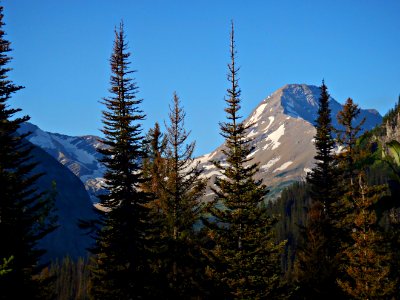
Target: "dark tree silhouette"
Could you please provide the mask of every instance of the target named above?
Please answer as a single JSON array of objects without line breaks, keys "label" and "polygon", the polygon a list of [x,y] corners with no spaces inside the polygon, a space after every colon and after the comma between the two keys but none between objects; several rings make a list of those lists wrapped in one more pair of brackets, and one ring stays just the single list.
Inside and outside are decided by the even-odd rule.
[{"label": "dark tree silhouette", "polygon": [[9,41],[5,40],[3,17],[3,7],[0,5],[0,233],[3,241],[0,247],[0,259],[10,259],[7,265],[8,272],[0,277],[0,299],[34,299],[42,297],[41,290],[46,282],[40,282],[37,276],[43,266],[39,262],[44,250],[38,249],[37,244],[40,239],[55,229],[54,223],[55,219],[51,216],[53,208],[53,198],[38,192],[35,183],[42,174],[35,174],[36,163],[32,162],[31,152],[32,146],[25,138],[30,134],[20,135],[16,132],[22,123],[29,120],[28,116],[18,117],[14,115],[22,110],[10,108],[8,102],[13,94],[23,87],[18,86],[8,79],[8,73],[11,69],[6,66],[12,58],[7,54],[11,50]]},{"label": "dark tree silhouette", "polygon": [[149,225],[149,213],[150,209],[147,205],[150,199],[149,194],[139,187],[145,182],[142,172],[143,147],[143,140],[141,122],[145,117],[139,107],[142,100],[137,98],[137,87],[130,75],[134,72],[129,69],[129,60],[130,54],[127,50],[123,26],[121,22],[119,29],[115,31],[114,49],[111,58],[111,80],[110,97],[103,99],[106,109],[103,113],[103,132],[105,136],[104,143],[107,147],[98,150],[103,156],[102,162],[107,169],[105,175],[105,187],[109,190],[108,194],[100,196],[100,203],[103,208],[102,228],[98,233],[96,244],[93,250],[94,267],[92,271],[93,283],[92,294],[97,299],[131,299],[144,297],[146,293],[146,280],[149,280],[146,246],[146,231]]},{"label": "dark tree silhouette", "polygon": [[240,90],[238,84],[238,69],[235,63],[235,54],[234,29],[232,24],[230,51],[231,59],[228,75],[229,84],[226,111],[228,121],[220,124],[221,134],[225,139],[225,147],[223,151],[226,161],[214,161],[214,165],[220,170],[221,176],[217,177],[214,190],[215,198],[207,208],[212,218],[203,220],[209,229],[208,236],[214,242],[214,246],[208,254],[210,261],[209,273],[217,281],[221,283],[227,298],[244,299],[264,299],[273,296],[279,286],[280,272],[279,261],[284,243],[275,244],[274,239],[273,226],[276,220],[267,214],[265,206],[262,205],[264,198],[268,191],[261,181],[255,180],[254,177],[258,170],[258,164],[252,163],[248,157],[252,149],[250,140],[245,137],[250,125],[244,125],[240,120],[239,112],[240,106]]}]

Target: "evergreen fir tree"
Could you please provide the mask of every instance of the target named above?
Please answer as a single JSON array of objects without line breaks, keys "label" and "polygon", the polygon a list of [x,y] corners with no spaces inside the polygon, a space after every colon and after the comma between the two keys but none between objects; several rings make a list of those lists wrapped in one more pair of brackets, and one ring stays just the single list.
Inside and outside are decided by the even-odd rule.
[{"label": "evergreen fir tree", "polygon": [[164,261],[165,272],[170,293],[163,296],[172,299],[187,299],[200,296],[202,276],[200,251],[196,237],[195,226],[199,226],[203,206],[199,199],[205,192],[206,181],[200,178],[201,172],[193,158],[193,152],[195,148],[195,142],[188,143],[189,134],[184,127],[185,113],[176,94],[173,95],[173,104],[170,108],[169,121],[167,125],[167,146],[166,157],[167,167],[166,180],[162,183],[163,193],[161,200],[161,207],[164,220],[163,233],[167,247],[166,251],[167,255]]},{"label": "evergreen fir tree", "polygon": [[245,137],[250,125],[244,125],[240,120],[239,112],[240,106],[240,90],[238,84],[238,69],[235,63],[235,56],[234,29],[232,24],[230,49],[231,61],[229,65],[228,79],[231,85],[228,89],[227,105],[225,109],[228,121],[220,124],[221,134],[225,139],[225,147],[223,151],[226,158],[224,162],[214,160],[214,164],[220,171],[222,176],[217,177],[213,191],[216,195],[214,200],[207,208],[212,217],[204,220],[209,230],[208,236],[215,245],[208,254],[210,260],[209,275],[222,284],[227,299],[258,299],[273,298],[279,286],[280,276],[280,268],[279,263],[284,243],[275,244],[273,229],[276,220],[268,215],[262,203],[267,192],[266,186],[260,181],[253,179],[258,169],[258,164],[252,163],[248,157],[252,149],[250,140]]},{"label": "evergreen fir tree", "polygon": [[329,239],[326,235],[328,224],[321,202],[314,202],[309,209],[305,226],[302,226],[300,232],[302,235],[297,249],[294,267],[294,279],[297,286],[295,293],[295,299],[334,299],[335,295],[329,296],[332,292],[332,286],[335,287],[335,282],[330,282],[327,278],[332,280],[333,267],[329,253],[328,254]]},{"label": "evergreen fir tree", "polygon": [[331,116],[331,110],[329,106],[329,100],[330,96],[328,92],[327,87],[323,80],[321,87],[321,94],[319,100],[318,119],[317,117],[316,124],[315,147],[317,152],[315,158],[315,167],[308,174],[307,181],[311,187],[311,197],[314,202],[319,202],[322,204],[324,213],[329,220],[332,204],[334,204],[338,196],[337,187],[336,169],[337,163],[334,152],[335,142],[333,136],[333,130]]},{"label": "evergreen fir tree", "polygon": [[94,267],[92,271],[93,287],[92,292],[95,299],[136,299],[143,298],[146,294],[146,282],[149,278],[146,253],[146,230],[148,230],[149,209],[147,205],[149,201],[149,195],[140,188],[144,180],[142,172],[143,140],[141,122],[145,117],[139,106],[142,101],[136,97],[137,87],[130,75],[133,71],[129,70],[129,60],[130,54],[127,50],[123,26],[121,22],[119,29],[115,31],[114,47],[111,60],[110,97],[103,99],[107,109],[103,113],[103,119],[104,127],[102,131],[105,137],[104,143],[107,147],[98,150],[103,156],[102,162],[107,169],[104,176],[109,193],[100,197],[100,203],[105,211],[102,221],[102,228],[98,233],[96,244],[93,250],[94,254]]},{"label": "evergreen fir tree", "polygon": [[275,201],[269,203],[272,214],[278,215],[282,216],[276,226],[277,230],[276,240],[280,242],[281,241],[287,240],[285,247],[285,251],[282,257],[282,268],[285,273],[285,278],[289,283],[293,282],[294,261],[299,238],[300,232],[306,223],[307,217],[307,210],[310,201],[308,185],[304,182],[296,182],[291,185],[282,191],[281,196]]},{"label": "evergreen fir tree", "polygon": [[337,277],[344,279],[346,275],[342,266],[346,264],[347,257],[344,254],[351,241],[351,230],[354,217],[354,199],[357,188],[355,182],[360,164],[362,160],[360,151],[357,145],[357,138],[362,128],[360,127],[365,123],[365,118],[358,124],[355,123],[360,113],[360,108],[355,104],[351,98],[348,98],[342,110],[338,113],[337,118],[338,122],[342,127],[336,130],[338,137],[337,139],[338,145],[342,147],[341,151],[337,154],[339,186],[341,193],[336,202],[331,206],[335,213],[332,216],[331,222],[334,230],[337,237],[339,265],[340,265],[338,272]]},{"label": "evergreen fir tree", "polygon": [[350,278],[346,280],[338,279],[338,284],[347,294],[355,299],[390,299],[397,283],[389,278],[390,270],[390,257],[388,253],[383,253],[383,238],[377,227],[377,218],[373,206],[383,194],[386,188],[385,186],[369,186],[365,183],[364,174],[359,175],[358,191],[355,200],[355,204],[356,212],[354,220],[352,234],[353,244],[344,251],[349,261],[344,269]]},{"label": "evergreen fir tree", "polygon": [[[311,172],[307,175],[307,181],[310,185],[311,204],[307,224],[303,229],[297,254],[296,273],[296,280],[299,286],[298,293],[300,298],[309,299],[335,299],[340,298],[340,291],[336,284],[336,279],[338,260],[337,254],[340,247],[340,237],[334,227],[333,222],[338,218],[337,200],[339,195],[337,177],[337,163],[334,151],[335,142],[332,135],[331,111],[329,105],[329,94],[323,81],[321,88],[321,94],[319,100],[319,105],[318,116],[316,123],[315,148],[316,146],[315,166]],[[320,255],[320,265],[316,266],[315,256]],[[318,284],[311,279],[318,279]],[[310,238],[316,239],[311,243]],[[312,253],[316,255],[309,255]]]},{"label": "evergreen fir tree", "polygon": [[163,187],[162,183],[164,179],[167,175],[167,166],[165,157],[166,151],[167,140],[161,131],[158,123],[155,123],[154,128],[151,128],[146,136],[145,143],[145,156],[143,160],[143,171],[144,177],[148,179],[143,183],[142,188],[149,193],[152,193],[154,196],[154,200],[151,205],[159,213],[161,209],[161,204],[160,200],[163,196],[162,195]]},{"label": "evergreen fir tree", "polygon": [[35,299],[40,297],[40,290],[43,284],[36,278],[43,266],[38,262],[45,251],[37,248],[37,242],[54,229],[54,218],[50,218],[53,208],[53,199],[49,198],[38,192],[35,186],[36,180],[42,175],[34,173],[35,165],[30,154],[32,147],[25,139],[27,135],[18,135],[17,130],[22,123],[29,120],[28,116],[18,117],[14,115],[22,110],[10,108],[8,102],[13,94],[22,88],[8,79],[8,73],[11,69],[6,66],[12,58],[7,53],[11,51],[10,42],[5,39],[3,17],[3,6],[0,6],[0,233],[2,241],[0,248],[0,258],[13,258],[7,265],[8,272],[0,277],[0,299]]},{"label": "evergreen fir tree", "polygon": [[151,247],[147,247],[148,253],[148,257],[152,274],[152,280],[148,282],[149,290],[149,297],[156,299],[166,298],[166,293],[168,289],[168,285],[163,264],[169,256],[167,238],[164,232],[165,217],[164,216],[165,207],[163,199],[165,199],[164,181],[167,176],[167,161],[165,157],[166,153],[167,140],[165,135],[161,132],[159,124],[157,122],[154,127],[149,130],[144,141],[145,156],[143,160],[143,175],[145,179],[140,188],[151,195],[151,199],[146,206],[150,209],[149,223],[151,224],[147,233],[147,239]]},{"label": "evergreen fir tree", "polygon": [[356,161],[358,156],[356,144],[357,138],[360,132],[365,121],[365,117],[359,124],[355,124],[355,120],[356,120],[360,113],[360,109],[357,104],[355,104],[351,98],[348,98],[342,110],[338,112],[337,119],[339,124],[343,126],[343,129],[339,130],[336,130],[338,134],[338,142],[343,148],[338,157],[339,163],[339,167],[342,171],[342,177],[346,182],[343,183],[343,187],[344,186],[352,187],[354,183],[354,179],[356,175]]}]

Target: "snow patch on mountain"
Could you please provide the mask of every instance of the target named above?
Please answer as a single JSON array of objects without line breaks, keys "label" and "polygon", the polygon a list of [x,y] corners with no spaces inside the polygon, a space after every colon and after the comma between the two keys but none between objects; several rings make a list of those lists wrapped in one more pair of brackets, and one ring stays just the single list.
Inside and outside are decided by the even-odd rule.
[{"label": "snow patch on mountain", "polygon": [[205,170],[216,169],[216,167],[212,164],[208,164],[203,167]]},{"label": "snow patch on mountain", "polygon": [[291,165],[294,163],[292,161],[288,161],[286,162],[279,167],[274,170],[273,173],[275,173],[279,171],[282,171],[286,169]]},{"label": "snow patch on mountain", "polygon": [[279,161],[281,157],[279,156],[277,157],[276,157],[268,161],[267,164],[261,166],[260,169],[260,170],[264,172],[268,171],[271,167]]},{"label": "snow patch on mountain", "polygon": [[250,138],[257,135],[258,133],[255,127],[254,129],[253,129],[248,133],[247,137]]},{"label": "snow patch on mountain", "polygon": [[274,116],[270,116],[268,117],[269,123],[265,129],[262,131],[267,132],[269,128],[270,128],[274,121]]},{"label": "snow patch on mountain", "polygon": [[247,123],[248,124],[255,123],[259,121],[262,115],[262,114],[266,107],[268,103],[263,103],[259,105],[253,113],[251,117]]},{"label": "snow patch on mountain", "polygon": [[56,134],[54,134],[52,138],[54,140],[58,142],[68,153],[72,153],[75,158],[80,162],[84,164],[92,164],[96,162],[97,161],[93,154],[89,153],[84,149],[78,147],[80,141],[75,137],[63,136]]},{"label": "snow patch on mountain", "polygon": [[255,149],[246,157],[249,158],[250,158],[256,154],[260,149]]},{"label": "snow patch on mountain", "polygon": [[222,176],[221,172],[218,170],[213,171],[209,172],[206,176],[203,176],[203,178],[208,178],[208,179],[212,177],[212,176],[216,176],[218,177]]},{"label": "snow patch on mountain", "polygon": [[281,143],[279,142],[280,138],[284,135],[285,131],[285,125],[283,124],[281,124],[277,130],[268,135],[267,141],[268,140],[272,142],[267,144],[263,147],[263,150],[265,150],[269,148],[272,144],[272,146],[271,150],[274,150],[278,148]]}]

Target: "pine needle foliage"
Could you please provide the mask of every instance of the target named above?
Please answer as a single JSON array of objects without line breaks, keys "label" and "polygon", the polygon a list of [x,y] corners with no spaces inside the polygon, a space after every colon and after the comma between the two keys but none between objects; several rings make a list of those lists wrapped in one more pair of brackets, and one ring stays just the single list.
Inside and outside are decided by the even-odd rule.
[{"label": "pine needle foliage", "polygon": [[241,92],[238,83],[238,68],[235,63],[235,53],[234,28],[232,23],[230,42],[230,55],[231,61],[228,67],[228,79],[230,86],[227,90],[226,106],[225,110],[227,121],[220,124],[221,135],[225,138],[225,146],[223,150],[226,160],[213,162],[222,175],[216,178],[214,190],[215,198],[208,206],[208,211],[211,217],[204,220],[209,231],[208,235],[214,245],[208,256],[210,260],[209,273],[212,278],[221,284],[227,299],[263,299],[273,297],[279,286],[280,272],[279,262],[284,243],[275,244],[273,227],[276,222],[275,218],[268,216],[265,206],[262,205],[264,198],[268,191],[261,181],[253,179],[259,169],[257,163],[251,163],[248,157],[252,150],[251,141],[246,138],[246,134],[251,124],[246,125],[240,122],[240,96]]},{"label": "pine needle foliage", "polygon": [[14,258],[6,265],[9,271],[0,278],[0,299],[35,299],[40,297],[40,290],[43,284],[36,278],[43,266],[38,262],[45,251],[37,248],[38,241],[55,229],[53,213],[53,198],[47,197],[38,191],[35,185],[41,174],[35,174],[36,163],[32,161],[31,153],[32,145],[24,139],[30,134],[20,135],[16,132],[21,124],[29,120],[29,116],[15,117],[22,110],[10,108],[8,102],[15,93],[24,87],[16,85],[8,78],[8,72],[12,70],[6,66],[12,60],[8,54],[11,50],[9,41],[4,38],[6,34],[3,28],[3,6],[0,6],[0,233],[3,242],[0,247],[0,258]]},{"label": "pine needle foliage", "polygon": [[338,279],[338,284],[346,293],[354,299],[390,299],[396,285],[396,281],[389,278],[390,270],[390,253],[384,253],[383,237],[377,225],[377,218],[374,209],[374,205],[383,195],[386,189],[386,186],[368,186],[365,182],[365,177],[362,173],[358,175],[358,190],[355,199],[355,207],[356,211],[351,236],[353,240],[353,244],[345,250],[345,254],[348,258],[348,262],[344,269],[350,278],[347,280]]},{"label": "pine needle foliage", "polygon": [[96,244],[93,250],[94,258],[92,273],[93,286],[92,290],[93,296],[97,299],[136,299],[143,298],[146,293],[146,287],[145,280],[149,278],[148,273],[146,251],[146,230],[148,230],[149,209],[147,205],[150,199],[148,193],[139,188],[145,180],[142,173],[143,145],[143,139],[141,123],[145,117],[139,106],[143,100],[137,98],[137,87],[130,75],[134,72],[129,69],[129,60],[130,54],[127,50],[124,32],[123,23],[121,23],[119,29],[115,31],[115,38],[113,51],[110,61],[111,66],[110,91],[111,96],[104,98],[103,102],[107,109],[103,112],[103,125],[104,143],[107,147],[98,150],[103,155],[102,162],[106,168],[106,172],[104,176],[109,193],[100,197],[100,203],[105,211],[102,221],[102,228],[98,233]]},{"label": "pine needle foliage", "polygon": [[295,299],[325,299],[333,299],[336,297],[332,293],[332,287],[335,287],[333,267],[330,256],[328,252],[329,240],[326,234],[328,224],[322,203],[320,202],[314,202],[308,210],[306,225],[301,227],[301,235],[296,254],[296,258],[294,266],[294,278],[297,288],[295,292]]},{"label": "pine needle foliage", "polygon": [[206,182],[200,178],[202,172],[198,165],[200,164],[194,162],[193,153],[195,146],[195,142],[188,142],[190,132],[186,131],[184,122],[186,114],[176,93],[174,93],[173,100],[173,104],[170,108],[169,119],[169,124],[167,124],[167,144],[166,159],[168,166],[167,178],[164,186],[166,194],[165,205],[167,217],[169,225],[169,235],[176,239],[182,234],[184,235],[192,233],[194,225],[199,221],[203,206],[199,200],[204,193]]},{"label": "pine needle foliage", "polygon": [[310,186],[310,190],[311,202],[306,225],[301,231],[301,237],[297,253],[295,271],[295,275],[298,286],[297,294],[300,299],[317,299],[321,298],[334,299],[341,296],[340,291],[336,284],[336,277],[338,266],[337,260],[338,260],[337,254],[340,247],[340,238],[338,236],[333,224],[337,217],[338,212],[337,203],[339,193],[337,175],[337,160],[334,152],[335,142],[333,136],[333,131],[329,101],[330,96],[328,92],[327,87],[323,81],[320,88],[321,92],[319,102],[318,116],[316,123],[315,148],[316,148],[315,165],[311,172],[307,174],[307,182]]},{"label": "pine needle foliage", "polygon": [[143,160],[143,171],[144,177],[148,179],[143,183],[142,188],[149,193],[154,194],[154,201],[152,201],[151,205],[158,214],[161,209],[161,204],[160,199],[162,198],[163,184],[164,178],[166,177],[167,167],[165,156],[166,152],[167,140],[162,132],[158,123],[155,123],[154,127],[149,130],[146,136],[144,145],[145,151],[145,156]]},{"label": "pine needle foliage", "polygon": [[316,154],[314,158],[315,160],[315,167],[308,174],[307,181],[311,186],[311,197],[315,203],[317,201],[322,203],[323,209],[328,219],[331,212],[331,206],[336,200],[338,192],[337,191],[337,181],[336,172],[337,162],[334,151],[335,143],[333,136],[333,130],[331,116],[331,110],[329,104],[329,100],[330,96],[327,87],[323,80],[321,87],[320,86],[321,92],[319,102],[318,117],[316,121],[316,129],[315,142]]},{"label": "pine needle foliage", "polygon": [[195,147],[195,142],[187,142],[190,134],[185,128],[185,120],[186,114],[176,93],[173,94],[173,102],[170,107],[169,120],[166,126],[166,176],[162,184],[161,208],[163,221],[163,234],[167,255],[163,262],[163,266],[169,291],[165,297],[172,299],[187,299],[200,296],[201,292],[202,273],[203,273],[199,246],[195,226],[199,226],[201,214],[203,213],[203,205],[200,199],[204,194],[206,183],[200,176],[202,171],[194,161],[193,154]]},{"label": "pine needle foliage", "polygon": [[342,171],[342,178],[348,182],[343,182],[343,186],[351,187],[354,183],[354,178],[355,180],[357,166],[356,164],[358,155],[359,157],[357,146],[356,148],[357,139],[362,129],[362,126],[365,122],[365,118],[361,120],[359,124],[355,124],[355,122],[358,117],[360,113],[360,109],[357,104],[355,104],[351,98],[348,98],[342,110],[338,112],[337,119],[339,124],[343,126],[343,129],[335,131],[338,133],[338,143],[343,147],[342,151],[338,155],[339,167]]}]

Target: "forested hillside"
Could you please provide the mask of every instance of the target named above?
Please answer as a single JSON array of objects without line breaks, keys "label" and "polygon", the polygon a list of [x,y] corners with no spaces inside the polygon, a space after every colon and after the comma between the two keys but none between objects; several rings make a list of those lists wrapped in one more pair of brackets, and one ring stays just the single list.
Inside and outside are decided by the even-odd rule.
[{"label": "forested hillside", "polygon": [[[365,234],[381,235],[373,240],[370,245],[358,243],[359,247],[368,247],[370,258],[364,261],[365,265],[357,264],[365,272],[374,270],[374,259],[380,255],[387,260],[387,267],[391,269],[384,275],[389,277],[391,282],[398,282],[398,251],[396,250],[399,245],[400,181],[399,147],[400,135],[400,107],[397,103],[383,118],[383,122],[372,130],[354,139],[354,153],[356,153],[351,171],[354,174],[358,174],[358,182],[353,183],[363,187],[370,186],[380,192],[369,192],[364,195],[376,194],[373,199],[366,207],[360,208],[356,205],[362,205],[354,200],[346,205],[350,206],[340,214],[345,216],[341,222],[335,226],[339,228],[346,224],[351,232],[358,232],[357,228],[359,220],[355,219],[360,212],[369,213],[368,229]],[[281,263],[286,279],[293,287],[300,286],[298,281],[299,269],[295,267],[299,245],[304,238],[305,227],[310,217],[309,212],[312,206],[312,200],[309,182],[298,182],[287,188],[276,202],[270,204],[271,213],[280,216],[280,221],[276,224],[277,234],[277,241],[288,240],[282,258]],[[399,295],[398,285],[393,285],[392,294]],[[350,285],[345,285],[347,291],[353,290],[353,294],[361,292],[355,289],[350,290]],[[352,273],[354,277],[350,277],[351,282],[357,282],[356,273]],[[350,264],[349,260],[343,262],[344,269]],[[353,258],[350,252],[344,252],[337,253],[350,255],[348,259]],[[350,238],[346,249],[350,249],[351,239]],[[346,154],[338,154],[339,159]],[[364,279],[366,285],[370,279]],[[379,290],[379,285],[374,287]],[[355,225],[351,224],[353,219]],[[349,187],[345,186],[341,190]]]}]

